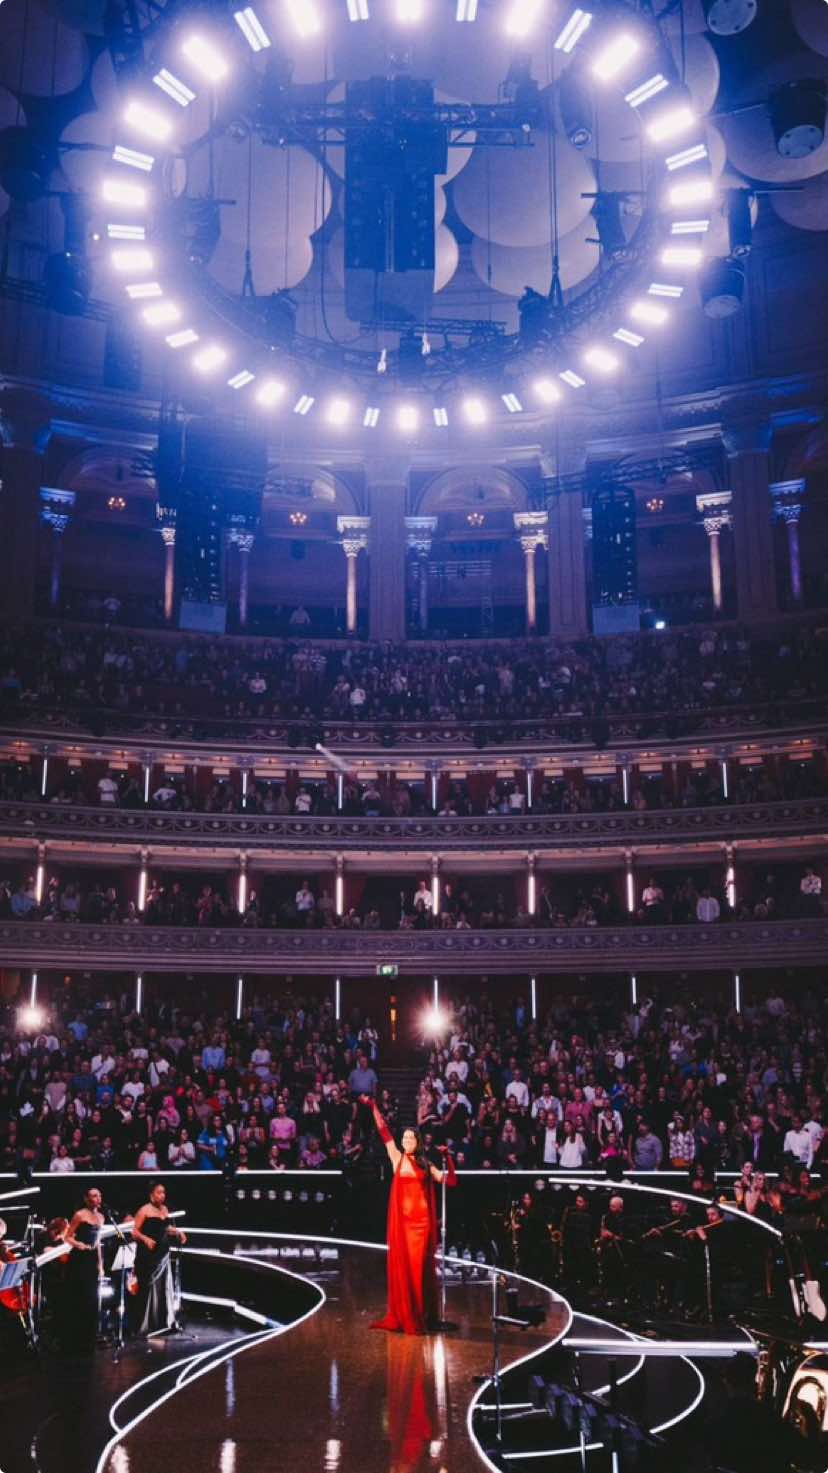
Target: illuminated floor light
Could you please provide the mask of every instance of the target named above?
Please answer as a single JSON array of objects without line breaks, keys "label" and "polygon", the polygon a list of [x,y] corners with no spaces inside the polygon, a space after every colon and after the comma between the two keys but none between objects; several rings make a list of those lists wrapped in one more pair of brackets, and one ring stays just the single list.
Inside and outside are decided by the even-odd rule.
[{"label": "illuminated floor light", "polygon": [[576,8],[558,35],[554,43],[554,48],[566,54],[570,53],[589,27],[593,18],[591,13],[580,8]]},{"label": "illuminated floor light", "polygon": [[261,406],[267,408],[273,407],[283,398],[286,391],[284,384],[277,380],[270,379],[262,383],[255,396],[257,403]]},{"label": "illuminated floor light", "polygon": [[173,302],[160,302],[152,306],[145,308],[142,314],[144,321],[150,326],[163,326],[170,325],[179,320],[180,316],[180,310]]},{"label": "illuminated floor light", "polygon": [[561,392],[554,382],[545,378],[536,381],[533,387],[535,395],[545,404],[552,404],[560,401],[561,397]]},{"label": "illuminated floor light", "polygon": [[473,397],[465,400],[463,406],[463,410],[465,417],[470,424],[475,425],[481,425],[485,422],[487,417],[485,406],[481,400]]},{"label": "illuminated floor light", "polygon": [[523,406],[517,395],[511,392],[501,394],[502,400],[508,412],[513,413],[522,412]]},{"label": "illuminated floor light", "polygon": [[307,415],[315,401],[313,396],[302,394],[299,397],[293,407],[293,412],[298,415],[303,416]]},{"label": "illuminated floor light", "polygon": [[660,73],[656,73],[655,75],[626,94],[625,101],[634,108],[638,108],[661,92],[669,86],[668,80]]},{"label": "illuminated floor light", "polygon": [[661,326],[668,320],[669,314],[666,309],[654,303],[643,301],[637,301],[630,306],[629,316],[635,321],[654,326]]},{"label": "illuminated floor light", "polygon": [[226,361],[227,355],[226,350],[214,344],[207,347],[193,357],[192,362],[194,367],[201,373],[210,373],[219,367]]},{"label": "illuminated floor light", "polygon": [[613,332],[613,337],[617,340],[629,346],[637,348],[642,345],[645,340],[643,336],[626,328],[622,327]]},{"label": "illuminated floor light", "polygon": [[135,241],[146,239],[146,227],[142,225],[132,225],[124,223],[111,223],[106,226],[108,238],[114,240],[130,240]]},{"label": "illuminated floor light", "polygon": [[367,0],[347,0],[348,19],[352,22],[369,21],[369,10]]},{"label": "illuminated floor light", "polygon": [[111,266],[118,272],[132,271],[137,272],[153,270],[154,258],[152,252],[147,249],[135,249],[118,249],[113,251],[111,255]]},{"label": "illuminated floor light", "polygon": [[191,328],[187,328],[166,336],[165,341],[171,348],[176,349],[186,346],[198,341],[198,334]]},{"label": "illuminated floor light", "polygon": [[313,0],[286,0],[286,7],[293,27],[297,34],[303,38],[318,33],[321,28],[320,18]]},{"label": "illuminated floor light", "polygon": [[414,406],[406,405],[401,405],[397,412],[397,425],[400,430],[407,433],[412,433],[418,429],[420,417],[419,412]]},{"label": "illuminated floor light", "polygon": [[441,406],[435,406],[433,409],[433,418],[436,427],[447,427],[448,423],[448,416],[447,409]]},{"label": "illuminated floor light", "polygon": [[270,39],[253,8],[249,6],[234,12],[234,18],[248,44],[255,53],[270,47],[271,43]]},{"label": "illuminated floor light", "polygon": [[710,220],[706,218],[705,219],[674,221],[671,227],[671,234],[677,236],[699,234],[703,234],[708,232],[710,225]]},{"label": "illuminated floor light", "polygon": [[[254,381],[255,375],[248,370],[241,370],[227,380],[227,385],[235,390],[239,390]],[[246,772],[242,777],[246,777]]]},{"label": "illuminated floor light", "polygon": [[473,22],[477,19],[478,0],[457,0],[456,11],[456,18],[457,22]]},{"label": "illuminated floor light", "polygon": [[648,288],[648,294],[657,297],[663,297],[671,299],[679,299],[683,294],[684,289],[682,285],[656,282],[652,282]]},{"label": "illuminated floor light", "polygon": [[586,382],[584,378],[571,369],[563,370],[559,375],[560,379],[573,388],[579,388],[584,386]]},{"label": "illuminated floor light", "polygon": [[637,38],[629,33],[622,33],[600,52],[593,62],[591,70],[593,75],[600,81],[609,81],[619,75],[629,64],[639,52],[641,43]]},{"label": "illuminated floor light", "polygon": [[147,190],[141,185],[118,179],[104,179],[101,192],[103,200],[108,203],[121,205],[127,208],[144,208],[147,203]]},{"label": "illuminated floor light", "polygon": [[346,424],[350,418],[351,414],[351,406],[348,400],[337,398],[330,402],[327,408],[326,415],[326,419],[328,423],[335,427],[340,427]]},{"label": "illuminated floor light", "polygon": [[647,135],[652,142],[656,143],[663,142],[678,136],[697,123],[695,112],[688,105],[683,104],[677,107],[664,112],[650,122],[646,128]]},{"label": "illuminated floor light", "polygon": [[131,100],[123,113],[123,120],[126,125],[145,136],[155,141],[164,142],[169,138],[172,131],[172,123],[163,113],[136,100]]},{"label": "illuminated floor light", "polygon": [[221,82],[228,74],[228,65],[216,47],[200,34],[193,34],[181,46],[182,53],[201,76],[210,83]]},{"label": "illuminated floor light", "polygon": [[545,0],[513,0],[505,25],[506,33],[511,36],[521,38],[529,34],[538,21],[545,6]]},{"label": "illuminated floor light", "polygon": [[590,367],[599,372],[608,374],[616,371],[619,366],[619,359],[607,349],[597,345],[584,352],[584,362]]},{"label": "illuminated floor light", "polygon": [[671,205],[678,207],[693,204],[706,202],[712,199],[714,194],[714,187],[712,179],[708,178],[690,180],[685,182],[673,184],[669,191],[669,201]]},{"label": "illuminated floor light", "polygon": [[364,427],[371,428],[376,428],[380,417],[380,409],[375,406],[367,406],[364,413],[363,422]]},{"label": "illuminated floor light", "polygon": [[676,247],[666,247],[662,252],[660,258],[662,264],[666,265],[690,268],[698,267],[703,259],[703,251],[697,247]]},{"label": "illuminated floor light", "polygon": [[707,160],[709,151],[704,143],[698,143],[667,157],[665,163],[669,172],[673,172],[684,167]]},{"label": "illuminated floor light", "polygon": [[196,94],[184,83],[166,68],[162,68],[153,78],[153,83],[181,107],[185,107],[195,100]]},{"label": "illuminated floor light", "polygon": [[162,296],[162,288],[158,282],[147,282],[126,285],[125,289],[128,295],[131,299],[138,300],[148,298],[156,298]]}]

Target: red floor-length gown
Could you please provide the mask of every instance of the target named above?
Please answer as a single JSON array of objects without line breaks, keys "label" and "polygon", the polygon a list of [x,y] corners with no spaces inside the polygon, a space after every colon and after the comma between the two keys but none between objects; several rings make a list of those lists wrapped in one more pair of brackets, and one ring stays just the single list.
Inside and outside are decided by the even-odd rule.
[{"label": "red floor-length gown", "polygon": [[[437,1321],[437,1287],[434,1260],[438,1235],[438,1222],[433,1178],[428,1169],[422,1169],[412,1157],[402,1156],[394,1172],[388,1208],[387,1311],[384,1318],[374,1323],[374,1327],[412,1334],[425,1334]],[[456,1178],[453,1161],[447,1157],[447,1185],[455,1185]],[[381,1132],[384,1139],[390,1139],[390,1132]]]}]

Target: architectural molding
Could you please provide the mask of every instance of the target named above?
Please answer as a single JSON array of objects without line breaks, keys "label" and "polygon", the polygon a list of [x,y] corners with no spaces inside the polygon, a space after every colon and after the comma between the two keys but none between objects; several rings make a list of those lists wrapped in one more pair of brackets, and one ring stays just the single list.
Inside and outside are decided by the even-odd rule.
[{"label": "architectural molding", "polygon": [[406,932],[310,931],[75,925],[7,921],[0,923],[0,965],[10,967],[169,972],[232,972],[240,970],[296,974],[364,975],[384,960],[396,963],[404,975],[463,974],[616,974],[674,970],[694,972],[785,966],[823,966],[828,946],[828,919],[761,923],[577,929]]}]

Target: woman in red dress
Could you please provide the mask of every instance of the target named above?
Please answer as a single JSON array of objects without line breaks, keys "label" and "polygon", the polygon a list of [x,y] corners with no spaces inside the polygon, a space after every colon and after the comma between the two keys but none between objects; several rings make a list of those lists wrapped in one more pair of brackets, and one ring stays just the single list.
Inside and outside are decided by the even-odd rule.
[{"label": "woman in red dress", "polygon": [[455,1186],[457,1178],[453,1159],[445,1150],[446,1170],[439,1170],[426,1159],[418,1132],[411,1128],[404,1130],[399,1149],[375,1102],[364,1096],[364,1103],[371,1108],[378,1130],[387,1150],[394,1172],[388,1210],[387,1313],[374,1327],[414,1334],[426,1334],[437,1322],[437,1289],[434,1262],[438,1233],[438,1223],[434,1187],[434,1182]]}]

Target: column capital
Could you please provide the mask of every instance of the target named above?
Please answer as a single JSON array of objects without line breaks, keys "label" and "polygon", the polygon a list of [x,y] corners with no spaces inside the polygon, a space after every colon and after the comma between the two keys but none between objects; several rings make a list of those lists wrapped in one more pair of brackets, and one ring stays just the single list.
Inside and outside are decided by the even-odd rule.
[{"label": "column capital", "polygon": [[41,505],[40,515],[43,523],[51,526],[54,533],[60,535],[64,533],[69,523],[71,514],[75,504],[76,495],[74,491],[57,488],[41,487],[39,492]]},{"label": "column capital", "polygon": [[515,529],[519,535],[519,539],[524,552],[528,553],[533,552],[539,547],[548,548],[548,514],[544,511],[513,512],[513,521]]},{"label": "column capital", "polygon": [[337,515],[337,530],[340,536],[340,543],[347,557],[356,557],[361,550],[367,550],[371,521],[370,517],[353,515]]},{"label": "column capital", "polygon": [[732,525],[732,514],[731,510],[732,494],[729,490],[700,494],[696,496],[696,504],[697,510],[701,516],[705,531],[709,537],[717,535],[726,527]]},{"label": "column capital", "polygon": [[176,529],[174,525],[164,525],[158,528],[166,548],[174,548],[176,540]]},{"label": "column capital", "polygon": [[591,506],[584,506],[582,509],[582,517],[584,533],[584,538],[587,543],[591,543],[593,536],[593,510]]},{"label": "column capital", "polygon": [[431,549],[432,542],[438,523],[438,518],[434,516],[405,516],[406,537],[408,549],[422,556],[427,556]]},{"label": "column capital", "polygon": [[786,523],[799,523],[806,491],[806,480],[802,478],[780,482],[771,483],[769,489],[773,506],[773,513],[777,519]]},{"label": "column capital", "polygon": [[727,457],[732,459],[749,454],[765,454],[769,452],[773,435],[773,427],[769,420],[759,419],[745,419],[723,426],[721,434],[722,441]]},{"label": "column capital", "polygon": [[240,554],[248,554],[251,552],[255,542],[255,532],[233,527],[228,530],[228,541],[238,547]]}]

